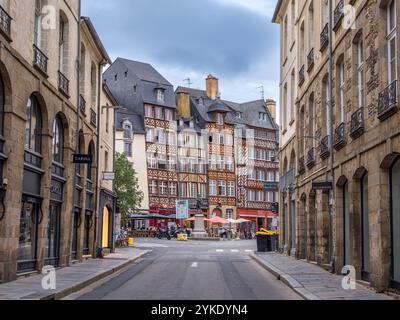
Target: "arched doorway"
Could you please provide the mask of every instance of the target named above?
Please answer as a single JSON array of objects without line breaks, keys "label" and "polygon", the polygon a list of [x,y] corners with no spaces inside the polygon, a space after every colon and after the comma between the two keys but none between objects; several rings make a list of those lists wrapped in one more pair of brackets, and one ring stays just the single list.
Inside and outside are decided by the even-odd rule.
[{"label": "arched doorway", "polygon": [[316,195],[315,191],[312,191],[309,196],[308,203],[307,217],[308,223],[308,241],[307,259],[310,261],[316,261],[317,253],[318,249],[317,242],[317,208]]},{"label": "arched doorway", "polygon": [[350,263],[350,252],[351,248],[350,243],[350,212],[349,189],[349,185],[347,180],[343,185],[342,188],[343,210],[343,256],[343,260],[344,266],[349,265]]},{"label": "arched doorway", "polygon": [[102,225],[102,248],[109,248],[110,246],[110,224],[110,218],[111,216],[109,208],[106,205],[103,210]]},{"label": "arched doorway", "polygon": [[392,252],[392,286],[400,289],[400,157],[395,162],[391,168],[390,172],[391,202],[391,214]]}]

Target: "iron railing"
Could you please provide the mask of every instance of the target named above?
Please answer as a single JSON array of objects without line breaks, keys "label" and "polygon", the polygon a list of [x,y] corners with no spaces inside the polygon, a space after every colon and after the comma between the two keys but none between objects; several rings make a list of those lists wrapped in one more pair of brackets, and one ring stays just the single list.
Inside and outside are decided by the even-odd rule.
[{"label": "iron railing", "polygon": [[356,138],[363,134],[364,128],[364,108],[359,108],[351,117],[350,131],[350,135],[352,138]]},{"label": "iron railing", "polygon": [[86,114],[86,101],[82,95],[80,95],[79,102],[79,108],[82,114]]},{"label": "iron railing", "polygon": [[69,81],[65,75],[60,71],[58,73],[58,84],[59,88],[65,95],[69,95]]},{"label": "iron railing", "polygon": [[11,38],[11,27],[12,19],[11,17],[1,5],[0,7],[0,31],[10,42]]},{"label": "iron railing", "polygon": [[345,130],[346,126],[345,123],[341,123],[335,130],[334,141],[334,146],[336,150],[338,150],[343,147],[346,143],[345,134]]},{"label": "iron railing", "polygon": [[321,138],[320,145],[320,157],[324,159],[325,158],[330,154],[329,138],[329,134],[328,136],[325,136],[322,140]]},{"label": "iron railing", "polygon": [[320,43],[321,47],[320,51],[322,52],[327,46],[329,43],[329,24],[327,23],[324,27],[320,35]]},{"label": "iron railing", "polygon": [[335,9],[334,12],[333,30],[336,31],[337,31],[340,25],[340,23],[344,16],[344,1],[342,0],[340,0]]},{"label": "iron railing", "polygon": [[33,63],[35,67],[36,67],[41,71],[46,74],[47,74],[48,64],[48,57],[35,45],[33,45],[34,59]]},{"label": "iron railing", "polygon": [[315,164],[316,160],[315,153],[315,148],[312,148],[308,151],[307,156],[307,162],[306,164],[308,168],[312,168]]},{"label": "iron railing", "polygon": [[92,109],[91,108],[90,120],[91,124],[95,126],[97,125],[97,116],[96,112]]},{"label": "iron railing", "polygon": [[298,170],[300,174],[304,173],[306,169],[305,161],[305,157],[303,156],[304,157],[300,157],[299,162],[299,170]]},{"label": "iron railing", "polygon": [[392,83],[379,94],[378,109],[378,118],[382,121],[386,119],[398,111],[397,102],[397,81],[393,81]]},{"label": "iron railing", "polygon": [[315,60],[314,49],[315,48],[312,48],[307,57],[307,64],[308,68],[307,70],[308,72],[313,68]]},{"label": "iron railing", "polygon": [[300,86],[304,83],[305,79],[305,66],[303,65],[300,70],[299,73],[299,86]]}]

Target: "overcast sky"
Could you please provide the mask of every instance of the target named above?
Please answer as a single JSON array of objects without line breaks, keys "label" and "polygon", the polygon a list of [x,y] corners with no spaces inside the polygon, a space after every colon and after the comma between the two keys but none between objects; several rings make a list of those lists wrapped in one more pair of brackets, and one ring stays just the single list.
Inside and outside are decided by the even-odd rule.
[{"label": "overcast sky", "polygon": [[112,59],[122,57],[152,64],[160,73],[176,87],[180,85],[188,85],[183,79],[190,78],[193,83],[190,87],[203,89],[205,85],[205,78],[210,73],[219,78],[221,95],[223,99],[239,102],[261,99],[261,85],[265,86],[265,97],[277,100],[279,96],[279,27],[270,22],[277,0],[107,0],[83,0],[83,15],[90,16]]}]

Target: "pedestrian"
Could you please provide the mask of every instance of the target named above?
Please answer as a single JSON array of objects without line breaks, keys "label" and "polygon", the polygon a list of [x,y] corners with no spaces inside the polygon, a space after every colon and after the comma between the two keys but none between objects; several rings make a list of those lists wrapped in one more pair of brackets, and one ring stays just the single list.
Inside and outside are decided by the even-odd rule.
[{"label": "pedestrian", "polygon": [[190,237],[191,233],[191,228],[187,228],[186,231],[188,237]]}]

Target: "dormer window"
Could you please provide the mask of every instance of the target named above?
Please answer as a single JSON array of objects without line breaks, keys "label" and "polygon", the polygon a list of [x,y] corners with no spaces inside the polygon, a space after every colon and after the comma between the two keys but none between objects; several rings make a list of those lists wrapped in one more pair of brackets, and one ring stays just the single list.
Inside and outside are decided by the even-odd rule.
[{"label": "dormer window", "polygon": [[267,120],[267,113],[264,113],[260,112],[259,115],[259,120],[263,122],[266,122]]},{"label": "dormer window", "polygon": [[204,103],[203,99],[201,96],[198,100],[200,105],[203,105]]},{"label": "dormer window", "polygon": [[128,121],[123,124],[124,136],[125,139],[132,139],[132,124]]},{"label": "dormer window", "polygon": [[224,123],[224,119],[223,115],[219,113],[218,115],[217,113],[217,124],[219,125],[223,125]]},{"label": "dormer window", "polygon": [[190,121],[190,128],[194,128],[194,122],[192,121]]},{"label": "dormer window", "polygon": [[164,102],[165,100],[165,93],[164,89],[157,89],[157,100],[161,102]]},{"label": "dormer window", "polygon": [[182,127],[184,126],[184,122],[181,118],[179,121],[179,126]]},{"label": "dormer window", "polygon": [[236,117],[238,119],[242,119],[242,113],[241,112],[237,112]]}]

